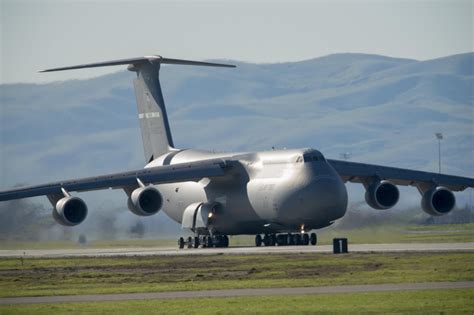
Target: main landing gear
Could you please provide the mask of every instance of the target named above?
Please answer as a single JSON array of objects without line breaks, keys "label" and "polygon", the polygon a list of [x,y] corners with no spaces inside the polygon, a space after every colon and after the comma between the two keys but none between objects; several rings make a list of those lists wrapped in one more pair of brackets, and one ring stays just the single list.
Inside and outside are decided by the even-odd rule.
[{"label": "main landing gear", "polygon": [[227,235],[199,235],[201,236],[189,237],[185,238],[181,237],[178,240],[178,244],[180,249],[185,247],[190,248],[211,248],[213,247],[218,248],[229,247],[229,239]]},{"label": "main landing gear", "polygon": [[255,244],[258,248],[263,245],[266,246],[272,246],[279,245],[277,246],[299,245],[317,245],[317,237],[315,233],[311,233],[309,236],[307,233],[303,233],[295,234],[289,233],[287,234],[266,234],[262,237],[260,234],[256,235],[255,240]]}]

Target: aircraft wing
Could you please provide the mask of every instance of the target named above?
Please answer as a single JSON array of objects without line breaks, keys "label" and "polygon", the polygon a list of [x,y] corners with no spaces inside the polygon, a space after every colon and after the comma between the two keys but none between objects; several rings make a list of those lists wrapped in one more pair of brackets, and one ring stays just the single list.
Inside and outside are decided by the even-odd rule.
[{"label": "aircraft wing", "polygon": [[64,194],[62,190],[79,192],[112,188],[121,188],[134,187],[138,186],[138,180],[145,184],[156,184],[174,182],[193,181],[197,181],[203,178],[221,177],[226,175],[226,170],[231,167],[230,162],[219,159],[213,159],[204,161],[185,163],[148,168],[132,171],[111,174],[94,177],[61,181],[35,186],[24,187],[8,190],[0,191],[0,201],[25,198],[46,195],[48,196]]},{"label": "aircraft wing", "polygon": [[435,173],[412,170],[392,167],[344,161],[336,160],[327,160],[341,177],[344,182],[362,183],[373,178],[378,178],[391,181],[394,185],[417,186],[430,186],[434,184],[438,186],[443,186],[453,191],[462,191],[469,187],[474,187],[474,179],[465,177],[446,175]]}]

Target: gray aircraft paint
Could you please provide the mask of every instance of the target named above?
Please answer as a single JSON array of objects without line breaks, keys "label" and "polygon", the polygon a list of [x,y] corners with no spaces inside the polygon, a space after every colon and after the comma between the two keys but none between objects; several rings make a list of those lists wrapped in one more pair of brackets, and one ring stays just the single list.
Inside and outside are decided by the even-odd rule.
[{"label": "gray aircraft paint", "polygon": [[173,143],[167,115],[160,84],[159,77],[160,63],[150,63],[146,64],[141,64],[128,68],[137,73],[137,77],[134,81],[134,86],[137,106],[145,157],[146,162],[150,162],[156,157],[170,151],[173,147]]},{"label": "gray aircraft paint", "polygon": [[[461,191],[469,187],[474,187],[474,179],[462,177],[344,161],[326,160],[320,152],[314,149],[282,150],[240,153],[218,153],[195,150],[179,150],[174,148],[159,79],[160,63],[205,66],[232,67],[228,65],[165,58],[157,55],[45,70],[43,72],[128,64],[129,70],[138,72],[134,82],[140,126],[142,134],[145,157],[147,164],[144,169],[81,179],[77,179],[9,190],[0,192],[0,201],[44,195],[48,196],[56,208],[56,199],[69,195],[70,191],[84,191],[109,188],[120,188],[125,190],[129,196],[136,190],[153,187],[161,194],[163,211],[174,220],[199,233],[238,234],[251,234],[300,231],[326,227],[345,215],[348,203],[345,181],[361,183],[366,187],[376,187],[372,185],[386,179],[396,184],[416,186],[422,194],[439,189],[446,195],[452,194],[448,190]],[[437,213],[432,211],[436,215],[443,215],[443,211]]]},{"label": "gray aircraft paint", "polygon": [[[220,228],[218,232],[225,234],[255,234],[261,232],[263,227],[267,225],[264,230],[270,232],[299,230],[303,224],[306,229],[321,228],[327,226],[344,215],[347,207],[347,193],[344,184],[334,169],[325,160],[320,152],[310,149],[280,150],[250,153],[216,153],[194,150],[184,150],[173,154],[170,165],[217,158],[238,161],[240,165],[235,175],[209,181],[174,183],[155,186],[164,195],[165,203],[162,210],[174,220],[181,223],[182,216],[187,205],[198,202],[217,201],[226,210],[217,216],[213,223]],[[167,159],[168,153],[147,164],[146,168],[161,166]],[[319,156],[321,161],[305,163],[302,155]]]}]

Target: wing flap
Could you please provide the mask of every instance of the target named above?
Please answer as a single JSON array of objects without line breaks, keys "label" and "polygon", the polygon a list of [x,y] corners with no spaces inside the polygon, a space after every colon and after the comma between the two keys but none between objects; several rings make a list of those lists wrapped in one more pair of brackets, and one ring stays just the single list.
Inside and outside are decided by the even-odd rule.
[{"label": "wing flap", "polygon": [[465,177],[456,176],[427,172],[391,167],[376,165],[352,162],[336,160],[327,160],[339,174],[345,182],[350,181],[348,182],[360,183],[369,178],[378,177],[382,179],[386,179],[397,185],[413,186],[419,184],[434,184],[446,187],[451,190],[456,191],[461,191],[469,187],[474,187],[474,179]]},{"label": "wing flap", "polygon": [[203,178],[207,177],[211,178],[224,176],[230,165],[223,160],[217,159],[198,162],[184,163],[143,169],[132,171],[78,179],[57,182],[34,186],[25,187],[2,191],[0,191],[0,201],[24,198],[45,195],[55,195],[62,194],[61,187],[68,191],[74,191],[78,192],[114,188],[120,188],[137,185],[137,178],[146,184],[155,184],[186,181],[197,181]]}]

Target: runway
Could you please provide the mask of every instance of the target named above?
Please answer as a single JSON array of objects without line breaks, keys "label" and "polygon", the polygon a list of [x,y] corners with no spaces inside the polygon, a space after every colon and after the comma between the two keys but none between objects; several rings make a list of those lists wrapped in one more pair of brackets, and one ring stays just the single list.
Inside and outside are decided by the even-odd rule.
[{"label": "runway", "polygon": [[[200,255],[227,254],[261,254],[284,253],[331,253],[333,249],[331,245],[319,245],[315,246],[252,247],[207,248],[189,249],[179,249],[177,247],[141,247],[119,248],[87,248],[87,247],[76,249],[53,249],[43,250],[39,249],[31,250],[0,250],[0,257],[22,257],[26,258],[33,257],[59,257],[82,256],[86,257],[105,256],[145,256]],[[474,251],[474,242],[468,243],[416,243],[394,244],[349,244],[349,252],[425,252],[448,251]]]},{"label": "runway", "polygon": [[393,291],[420,290],[447,289],[474,289],[474,281],[465,281],[463,282],[442,282],[420,283],[387,284],[365,285],[352,285],[311,287],[281,288],[243,289],[208,290],[194,291],[181,291],[169,292],[147,293],[136,293],[85,295],[57,296],[0,298],[0,305],[9,304],[59,303],[72,302],[122,301],[129,300],[152,300],[159,299],[163,300],[170,299],[197,298],[222,297],[234,297],[251,296],[298,295],[321,294],[348,293],[376,292]]}]

